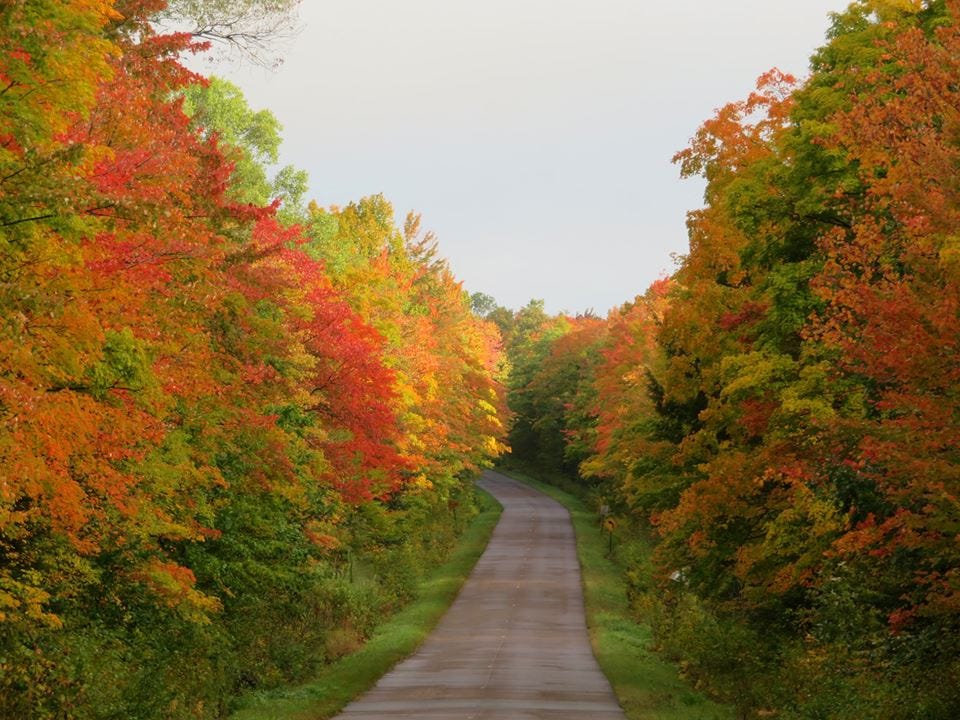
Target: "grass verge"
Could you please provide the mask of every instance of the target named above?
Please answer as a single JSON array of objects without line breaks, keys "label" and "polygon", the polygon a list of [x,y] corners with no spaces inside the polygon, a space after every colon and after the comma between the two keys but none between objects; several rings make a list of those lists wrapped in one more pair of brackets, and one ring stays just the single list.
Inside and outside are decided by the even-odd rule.
[{"label": "grass verge", "polygon": [[231,716],[231,720],[326,720],[338,712],[353,699],[372,687],[383,674],[418,648],[451,604],[485,548],[503,509],[493,497],[478,488],[480,512],[463,535],[447,562],[441,566],[422,584],[417,598],[378,628],[361,649],[328,666],[312,681],[304,685],[252,695],[245,699],[243,707]]},{"label": "grass verge", "polygon": [[588,627],[594,652],[629,720],[729,720],[734,717],[732,709],[716,704],[684,682],[675,666],[659,658],[650,648],[652,641],[650,629],[633,620],[628,603],[622,569],[608,558],[606,539],[598,527],[596,514],[587,508],[579,498],[520,472],[500,469],[502,473],[530,485],[558,501],[568,509],[575,527],[578,555],[582,573]]}]

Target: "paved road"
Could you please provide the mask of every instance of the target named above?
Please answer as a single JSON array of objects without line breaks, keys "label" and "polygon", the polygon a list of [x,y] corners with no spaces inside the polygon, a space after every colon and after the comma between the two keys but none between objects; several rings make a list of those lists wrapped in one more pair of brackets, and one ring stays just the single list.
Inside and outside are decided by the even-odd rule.
[{"label": "paved road", "polygon": [[418,651],[383,677],[375,688],[345,708],[339,720],[372,720],[416,718],[427,720],[525,720],[533,718],[556,720],[623,720],[623,714],[592,653],[586,630],[579,565],[576,558],[573,531],[567,510],[545,495],[496,473],[486,472],[479,484],[503,503],[504,511],[487,548],[453,605]]}]

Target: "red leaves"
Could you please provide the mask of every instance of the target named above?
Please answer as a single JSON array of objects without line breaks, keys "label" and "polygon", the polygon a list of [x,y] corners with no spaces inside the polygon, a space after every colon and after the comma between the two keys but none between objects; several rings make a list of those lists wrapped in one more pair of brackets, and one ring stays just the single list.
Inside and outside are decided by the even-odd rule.
[{"label": "red leaves", "polygon": [[774,401],[766,401],[755,399],[746,399],[741,402],[742,411],[740,422],[750,437],[762,437],[768,428],[770,418],[774,411],[779,407],[779,403]]},{"label": "red leaves", "polygon": [[404,464],[395,446],[399,434],[393,408],[396,401],[394,373],[383,364],[384,341],[378,332],[364,323],[345,301],[337,298],[331,286],[324,287],[318,284],[305,295],[313,318],[302,326],[306,348],[319,360],[309,381],[313,409],[333,425],[333,441],[325,444],[325,450],[335,469],[332,480],[348,502],[359,502],[387,496],[397,489]]},{"label": "red leaves", "polygon": [[[960,504],[960,185],[956,176],[960,158],[960,31],[956,16],[919,2],[914,13],[890,9],[888,25],[851,13],[852,24],[817,57],[813,78],[796,92],[794,79],[774,71],[760,79],[756,94],[718,110],[675,158],[684,173],[706,176],[706,207],[689,215],[690,250],[676,276],[669,309],[661,315],[637,304],[612,318],[602,364],[596,369],[596,452],[581,467],[585,473],[614,479],[624,500],[657,526],[663,539],[658,552],[666,574],[683,567],[693,589],[721,608],[777,614],[786,602],[821,622],[819,602],[844,582],[862,584],[852,591],[865,614],[887,617],[892,631],[954,627],[960,607]],[[568,447],[577,434],[564,427]]]},{"label": "red leaves", "polygon": [[893,35],[884,47],[897,72],[873,72],[871,92],[862,94],[850,110],[837,116],[838,144],[858,164],[867,193],[859,210],[861,218],[848,233],[828,235],[820,242],[828,260],[815,285],[827,308],[810,333],[838,352],[838,371],[860,378],[869,388],[870,416],[853,420],[849,430],[858,435],[854,460],[880,492],[887,510],[852,529],[837,542],[837,550],[849,557],[862,553],[873,559],[874,572],[887,573],[888,582],[905,587],[902,607],[890,614],[891,627],[899,632],[918,618],[952,613],[948,592],[936,584],[897,577],[907,556],[917,577],[931,577],[932,570],[958,567],[956,503],[948,499],[960,494],[960,421],[960,347],[960,285],[945,242],[960,221],[960,188],[956,181],[958,112],[957,59],[960,41],[955,21],[939,29],[936,43],[916,28]]},{"label": "red leaves", "polygon": [[[9,51],[8,55],[9,59],[21,62],[29,65],[32,59],[32,55],[21,47],[18,48],[15,48]],[[9,82],[9,78],[3,77],[4,81]]]},{"label": "red leaves", "polygon": [[764,317],[769,307],[769,303],[748,300],[735,312],[727,312],[722,314],[718,319],[717,323],[722,330],[730,332],[743,326],[749,327]]}]

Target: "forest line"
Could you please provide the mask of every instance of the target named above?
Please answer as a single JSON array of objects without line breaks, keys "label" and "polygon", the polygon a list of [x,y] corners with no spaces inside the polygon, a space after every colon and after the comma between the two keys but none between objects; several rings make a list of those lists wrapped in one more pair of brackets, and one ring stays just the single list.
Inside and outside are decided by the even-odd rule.
[{"label": "forest line", "polygon": [[[162,31],[155,21],[167,3],[154,0],[29,0],[0,7],[0,551],[0,716],[7,718],[213,718],[228,715],[237,694],[309,678],[318,667],[358,648],[381,620],[409,600],[426,572],[440,563],[475,513],[472,478],[500,453],[505,427],[497,329],[471,312],[469,299],[414,214],[398,226],[388,201],[376,195],[336,209],[305,202],[306,174],[290,166],[271,173],[280,141],[279,124],[268,111],[251,111],[236,87],[189,72],[178,59],[202,47],[203,37]],[[174,9],[229,10],[270,4],[180,3]]]},{"label": "forest line", "polygon": [[855,2],[834,17],[826,42],[811,58],[811,75],[801,82],[774,69],[758,79],[756,93],[720,108],[675,157],[683,175],[706,178],[705,206],[688,214],[690,246],[677,271],[606,317],[548,315],[537,301],[515,313],[478,298],[504,335],[510,367],[508,402],[515,415],[509,436],[513,461],[559,477],[577,478],[582,493],[613,511],[635,614],[653,627],[656,643],[699,686],[735,706],[742,717],[944,720],[960,715],[960,289],[957,230],[960,225],[960,3],[952,2]]}]

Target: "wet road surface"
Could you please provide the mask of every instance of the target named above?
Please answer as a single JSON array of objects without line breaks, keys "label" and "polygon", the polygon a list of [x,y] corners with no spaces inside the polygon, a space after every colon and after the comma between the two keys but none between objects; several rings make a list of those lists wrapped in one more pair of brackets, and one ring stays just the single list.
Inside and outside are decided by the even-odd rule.
[{"label": "wet road surface", "polygon": [[624,716],[591,651],[586,629],[579,566],[576,558],[573,529],[567,511],[554,500],[507,477],[488,470],[478,484],[502,503],[504,510],[488,546],[452,606],[419,650],[384,676],[372,690],[345,708],[338,720],[410,719],[439,720],[525,720],[533,718],[555,720],[623,720]]}]

